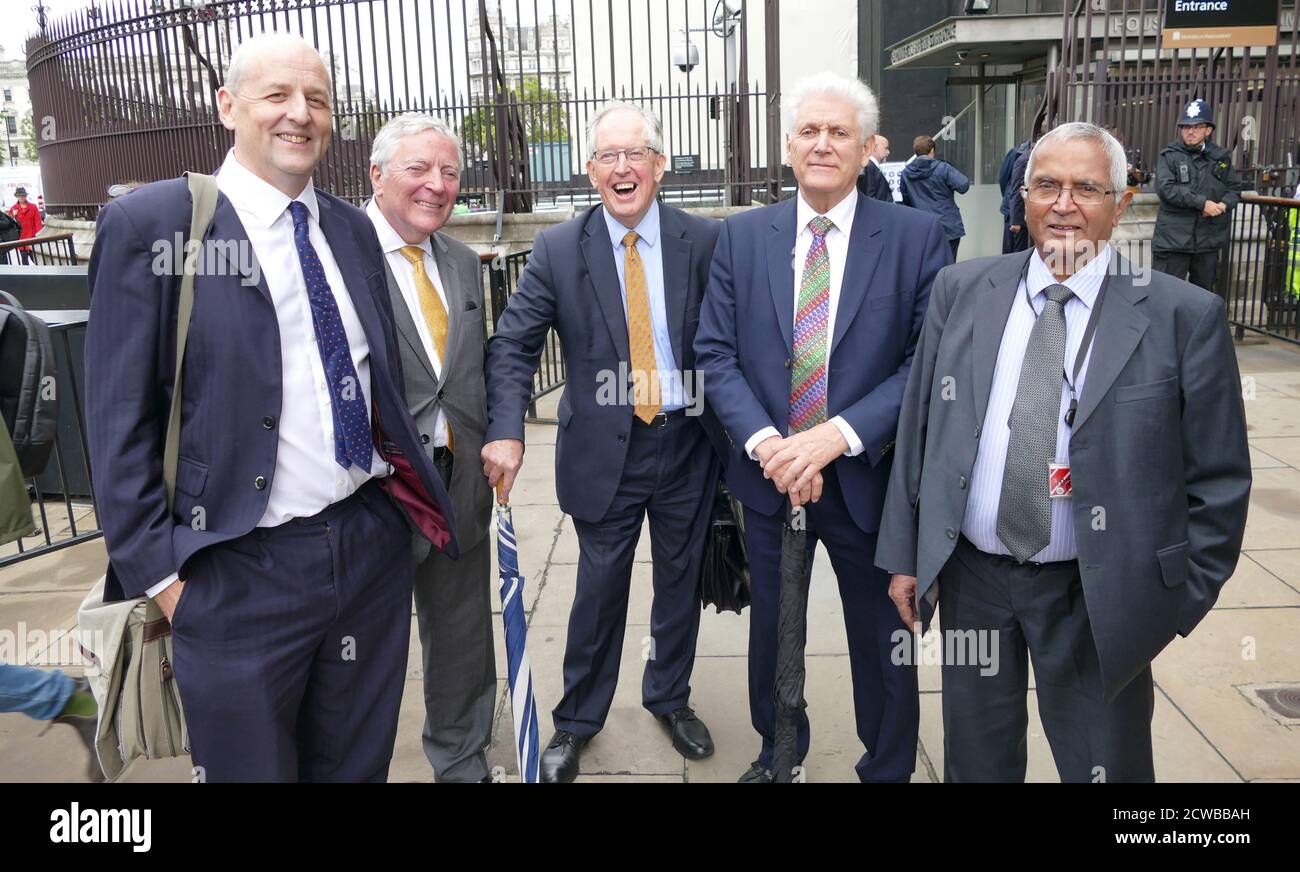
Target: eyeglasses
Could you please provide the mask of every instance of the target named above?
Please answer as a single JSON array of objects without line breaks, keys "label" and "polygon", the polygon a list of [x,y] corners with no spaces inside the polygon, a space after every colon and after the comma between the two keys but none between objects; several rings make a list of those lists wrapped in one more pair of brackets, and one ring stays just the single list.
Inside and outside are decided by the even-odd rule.
[{"label": "eyeglasses", "polygon": [[597,163],[608,166],[617,163],[620,155],[624,156],[629,164],[640,165],[649,161],[658,152],[654,149],[649,147],[637,147],[625,149],[609,149],[597,151],[593,155],[593,160]]},{"label": "eyeglasses", "polygon": [[1117,193],[1113,190],[1105,190],[1096,185],[1086,184],[1070,187],[1065,187],[1054,181],[1039,181],[1027,186],[1022,186],[1022,190],[1029,201],[1039,204],[1052,204],[1058,200],[1062,191],[1069,191],[1074,202],[1080,205],[1100,205],[1108,195]]}]

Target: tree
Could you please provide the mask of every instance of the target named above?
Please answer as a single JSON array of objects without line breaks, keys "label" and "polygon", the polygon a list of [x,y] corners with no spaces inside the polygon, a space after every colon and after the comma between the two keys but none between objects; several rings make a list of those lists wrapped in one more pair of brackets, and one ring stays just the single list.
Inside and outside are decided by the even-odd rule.
[{"label": "tree", "polygon": [[34,131],[34,123],[33,114],[30,109],[27,114],[22,118],[20,125],[20,134],[24,137],[23,146],[26,159],[33,162],[38,162],[38,148]]},{"label": "tree", "polygon": [[[523,79],[519,87],[508,89],[502,97],[507,107],[514,106],[522,122],[526,141],[530,144],[570,142],[570,135],[565,105],[557,93],[541,86],[537,76]],[[494,106],[485,106],[475,110],[466,117],[462,136],[470,153],[484,153],[494,133]]]}]

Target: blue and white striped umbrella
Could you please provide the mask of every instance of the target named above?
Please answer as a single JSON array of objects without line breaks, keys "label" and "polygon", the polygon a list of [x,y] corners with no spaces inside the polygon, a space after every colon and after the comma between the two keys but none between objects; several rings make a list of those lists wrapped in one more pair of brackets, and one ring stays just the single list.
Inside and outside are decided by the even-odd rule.
[{"label": "blue and white striped umbrella", "polygon": [[538,783],[538,764],[539,758],[537,717],[530,663],[526,648],[527,628],[523,603],[524,579],[519,570],[517,545],[511,511],[508,504],[498,504],[496,516],[500,591],[508,667],[508,681],[516,741],[518,768],[522,783]]}]

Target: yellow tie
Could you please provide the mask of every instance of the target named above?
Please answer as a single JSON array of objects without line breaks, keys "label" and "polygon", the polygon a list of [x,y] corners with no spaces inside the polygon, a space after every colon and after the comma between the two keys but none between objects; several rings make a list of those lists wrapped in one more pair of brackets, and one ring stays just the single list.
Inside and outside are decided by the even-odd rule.
[{"label": "yellow tie", "polygon": [[[442,368],[447,367],[446,354],[446,346],[448,331],[448,313],[436,288],[425,270],[424,262],[425,250],[419,246],[405,246],[399,251],[411,264],[420,305]],[[447,431],[447,448],[454,452],[454,443],[450,422],[445,420]]]},{"label": "yellow tie", "polygon": [[648,425],[659,412],[662,405],[646,279],[643,266],[636,245],[639,235],[630,230],[623,238],[625,263],[624,278],[626,298],[635,416]]}]

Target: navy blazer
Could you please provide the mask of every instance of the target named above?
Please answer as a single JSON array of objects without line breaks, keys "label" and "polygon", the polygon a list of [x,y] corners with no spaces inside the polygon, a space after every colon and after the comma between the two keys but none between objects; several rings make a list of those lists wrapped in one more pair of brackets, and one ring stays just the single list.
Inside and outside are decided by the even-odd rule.
[{"label": "navy blazer", "polygon": [[[594,523],[603,518],[621,481],[633,419],[633,404],[610,392],[610,386],[630,373],[630,353],[626,317],[611,239],[601,205],[537,235],[530,258],[488,344],[486,374],[489,421],[485,441],[524,438],[524,419],[547,332],[554,327],[563,349],[566,382],[559,404],[555,455],[557,496],[561,509],[575,518]],[[665,300],[672,351],[689,390],[695,378],[694,340],[711,257],[720,224],[659,203]],[[720,457],[730,451],[713,411],[705,405],[697,417]]]},{"label": "navy blazer", "polygon": [[[842,456],[834,462],[841,489],[853,520],[865,533],[877,530],[890,472],[890,458],[903,394],[934,277],[952,258],[939,221],[929,213],[893,207],[855,192],[858,199],[831,342],[828,375],[828,417],[842,416],[866,447],[855,457]],[[796,232],[796,199],[792,199],[727,218],[719,235],[696,339],[697,365],[702,374],[706,396],[735,445],[726,480],[731,491],[747,507],[772,516],[782,509],[784,498],[743,450],[745,441],[766,426],[788,433],[796,275],[792,263]]]},{"label": "navy blazer", "polygon": [[[163,445],[174,376],[176,321],[180,279],[155,253],[158,241],[171,245],[188,235],[192,204],[184,178],[148,184],[101,209],[89,270],[91,306],[85,347],[87,434],[96,500],[110,561],[106,600],[137,596],[181,568],[200,549],[247,534],[263,516],[274,479],[281,407],[281,348],[278,324],[266,280],[250,262],[252,246],[231,202],[220,194],[196,286],[183,375],[181,428],[174,505],[168,513],[162,473]],[[358,209],[317,189],[320,225],[342,274],[371,350],[371,415],[376,447],[395,472],[381,481],[414,526],[450,556],[458,556],[451,505],[437,473],[424,451],[403,398],[403,376],[380,248],[371,221]]]}]

